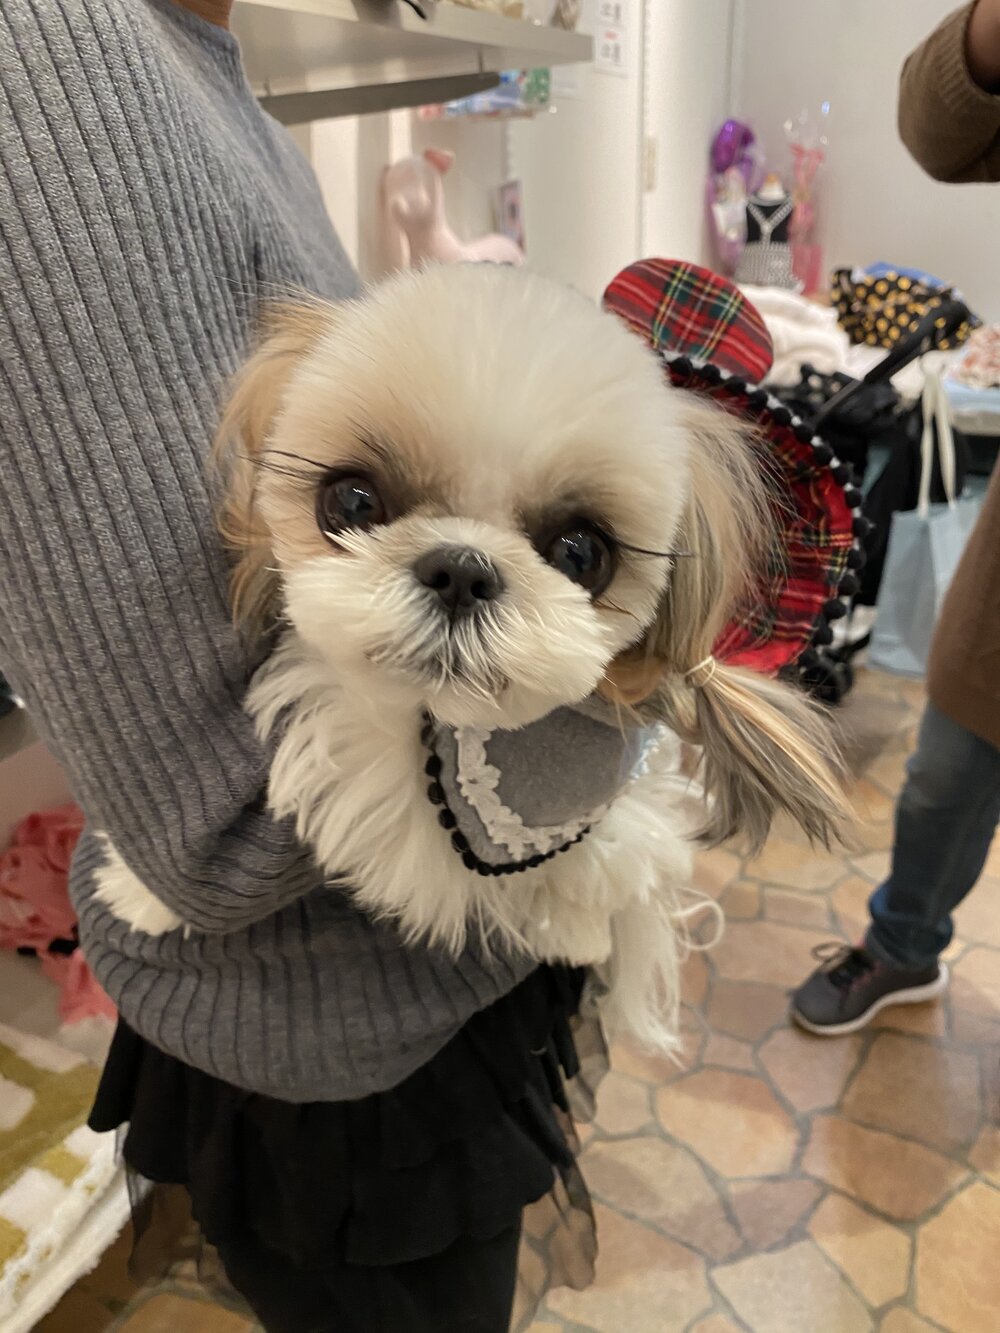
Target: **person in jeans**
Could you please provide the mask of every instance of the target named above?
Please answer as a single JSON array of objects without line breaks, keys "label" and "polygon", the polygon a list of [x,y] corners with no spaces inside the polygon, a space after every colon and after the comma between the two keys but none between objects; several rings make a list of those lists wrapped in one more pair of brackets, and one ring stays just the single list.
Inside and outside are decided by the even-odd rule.
[{"label": "person in jeans", "polygon": [[[858,1030],[887,1005],[928,1000],[944,991],[949,975],[940,957],[953,936],[952,913],[980,878],[1000,817],[1000,468],[994,474],[980,517],[946,598],[936,630],[928,672],[929,701],[898,805],[890,876],[870,899],[871,923],[862,945],[821,951],[822,963],[793,995],[792,1016],[800,1025],[817,1034],[836,1036]],[[1000,0],[981,0],[952,14],[908,59],[902,75],[899,115],[901,137],[915,159],[936,179],[952,182],[1000,182]]]}]

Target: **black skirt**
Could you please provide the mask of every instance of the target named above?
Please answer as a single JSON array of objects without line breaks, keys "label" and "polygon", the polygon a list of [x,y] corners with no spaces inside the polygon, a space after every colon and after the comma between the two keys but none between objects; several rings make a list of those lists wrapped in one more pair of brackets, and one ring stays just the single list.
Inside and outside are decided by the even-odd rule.
[{"label": "black skirt", "polygon": [[586,975],[580,970],[542,966],[506,996],[473,1017],[431,1061],[390,1091],[349,1102],[294,1104],[238,1089],[167,1056],[120,1023],[89,1122],[99,1132],[127,1124],[123,1155],[134,1177],[153,1184],[135,1218],[147,1275],[152,1253],[162,1253],[164,1270],[181,1253],[182,1231],[167,1191],[179,1186],[202,1239],[219,1254],[229,1279],[268,1329],[281,1333],[448,1333],[468,1330],[503,1333],[509,1319],[517,1245],[526,1208],[537,1205],[521,1243],[535,1249],[533,1288],[519,1290],[514,1326],[527,1325],[543,1291],[558,1284],[584,1285],[592,1275],[595,1248],[590,1202],[577,1170],[567,1080],[585,1097],[607,1065],[598,1025],[578,1015]]}]

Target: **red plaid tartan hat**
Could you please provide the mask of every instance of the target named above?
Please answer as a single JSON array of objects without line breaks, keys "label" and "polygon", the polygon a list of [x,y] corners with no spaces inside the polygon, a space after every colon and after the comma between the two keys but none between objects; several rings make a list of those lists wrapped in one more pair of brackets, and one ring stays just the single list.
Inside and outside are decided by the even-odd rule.
[{"label": "red plaid tartan hat", "polygon": [[768,577],[720,637],[714,652],[722,660],[768,673],[813,665],[815,649],[833,641],[828,622],[846,613],[842,599],[858,590],[854,571],[863,561],[857,540],[868,526],[858,511],[862,497],[851,484],[850,470],[835,458],[832,449],[776,399],[757,386],[771,369],[774,348],[761,315],[730,281],[706,269],[684,262],[653,259],[635,263],[616,276],[605,293],[604,303],[660,354],[670,383],[705,396],[752,423],[773,498],[774,518],[780,537]]}]

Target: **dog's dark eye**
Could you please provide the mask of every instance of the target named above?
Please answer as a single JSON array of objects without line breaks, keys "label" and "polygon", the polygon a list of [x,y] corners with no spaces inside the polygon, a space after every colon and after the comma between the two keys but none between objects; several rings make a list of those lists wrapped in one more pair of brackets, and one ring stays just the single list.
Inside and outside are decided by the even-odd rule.
[{"label": "dog's dark eye", "polygon": [[321,483],[317,498],[317,518],[322,532],[333,535],[346,530],[367,530],[387,521],[387,509],[374,483],[363,475],[338,474],[329,476]]},{"label": "dog's dark eye", "polygon": [[614,556],[610,540],[594,528],[584,525],[575,525],[552,538],[542,554],[549,564],[576,584],[598,597],[610,585],[614,571]]}]

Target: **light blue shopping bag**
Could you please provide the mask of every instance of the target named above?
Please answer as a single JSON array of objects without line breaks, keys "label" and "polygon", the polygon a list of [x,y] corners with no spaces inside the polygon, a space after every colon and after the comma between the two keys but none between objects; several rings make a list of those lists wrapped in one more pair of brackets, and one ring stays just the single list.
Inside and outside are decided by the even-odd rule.
[{"label": "light blue shopping bag", "polygon": [[[893,515],[869,656],[872,667],[899,675],[918,677],[925,675],[935,622],[945,595],[980,511],[979,500],[955,497],[955,454],[948,400],[938,373],[927,373],[924,386],[921,477],[917,509]],[[932,505],[929,498],[936,436],[946,503]]]}]

